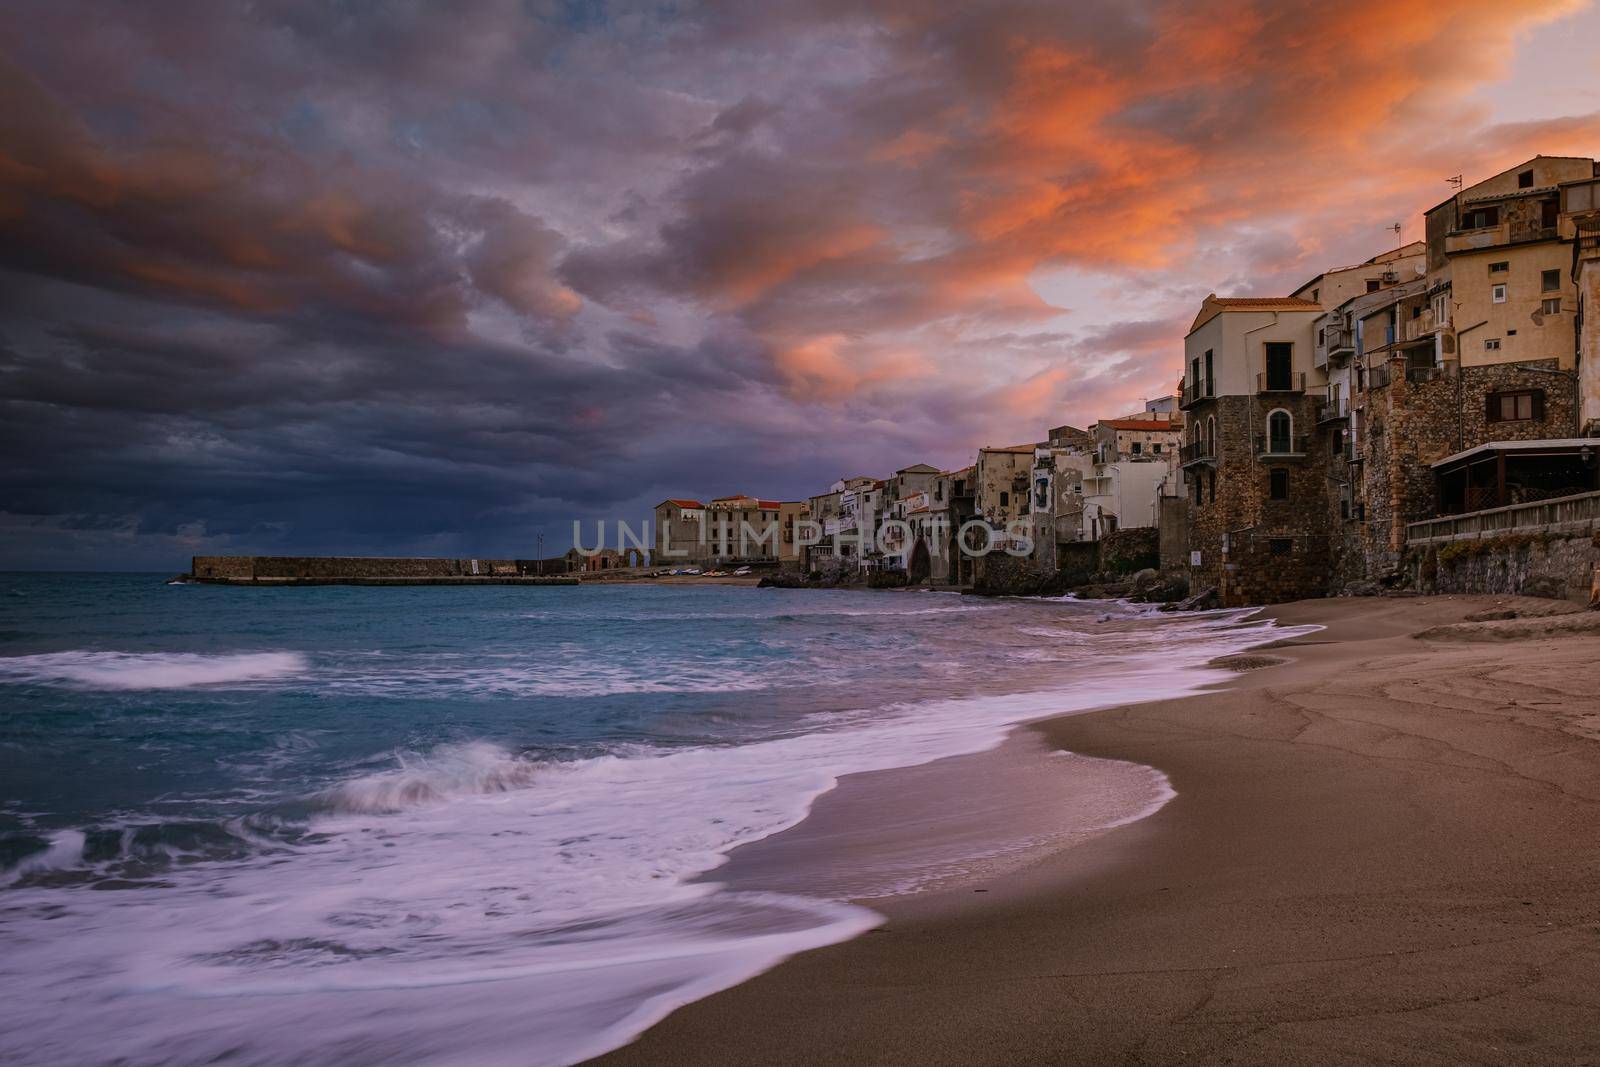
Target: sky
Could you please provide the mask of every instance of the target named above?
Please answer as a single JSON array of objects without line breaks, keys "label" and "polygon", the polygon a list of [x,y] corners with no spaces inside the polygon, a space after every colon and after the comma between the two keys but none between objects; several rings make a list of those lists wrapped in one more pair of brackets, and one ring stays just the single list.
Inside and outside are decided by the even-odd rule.
[{"label": "sky", "polygon": [[1282,295],[1327,267],[1355,262],[1421,235],[1421,211],[1449,195],[1448,176],[1478,179],[1537,154],[1600,155],[1600,13],[1576,0],[1300,3],[827,0],[630,4],[534,2],[229,2],[121,4],[12,0],[0,20],[0,568],[184,570],[192,553],[527,556],[566,549],[574,520],[642,520],[662,498],[748,494],[800,500],[842,476],[967,463],[977,447],[1039,440],[1047,427],[1117,416],[1175,388],[1186,327],[1204,295]]}]

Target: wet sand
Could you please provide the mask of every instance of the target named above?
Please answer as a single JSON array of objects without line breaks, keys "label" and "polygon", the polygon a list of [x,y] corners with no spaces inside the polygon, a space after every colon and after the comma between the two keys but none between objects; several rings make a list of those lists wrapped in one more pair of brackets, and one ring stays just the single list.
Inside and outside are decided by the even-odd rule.
[{"label": "wet sand", "polygon": [[[1600,1063],[1600,696],[1600,631],[1581,621],[1462,622],[1487,612],[1561,610],[1549,601],[1453,597],[1307,602],[1270,609],[1282,623],[1323,623],[1327,630],[1235,662],[1233,683],[1209,694],[1051,720],[1026,729],[1055,748],[1158,768],[1178,795],[1152,816],[933,890],[869,903],[889,921],[856,940],[798,956],[754,980],[678,1010],[632,1044],[594,1062],[613,1064],[1411,1063]],[[809,833],[879,819],[890,773],[841,782]],[[1007,790],[1005,774],[975,775],[968,768],[946,802],[962,806],[961,789]],[[760,851],[797,847],[780,836],[749,848],[729,869],[761,870]]]}]

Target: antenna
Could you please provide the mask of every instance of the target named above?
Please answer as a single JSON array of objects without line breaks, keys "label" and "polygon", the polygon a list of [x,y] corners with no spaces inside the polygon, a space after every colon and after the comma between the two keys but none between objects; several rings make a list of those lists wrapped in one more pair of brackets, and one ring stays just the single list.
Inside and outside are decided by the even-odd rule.
[{"label": "antenna", "polygon": [[1451,184],[1458,193],[1463,185],[1463,175],[1457,174],[1446,179],[1447,183]]},{"label": "antenna", "polygon": [[1397,247],[1400,243],[1402,230],[1402,225],[1399,221],[1386,228],[1394,232],[1396,237]]}]

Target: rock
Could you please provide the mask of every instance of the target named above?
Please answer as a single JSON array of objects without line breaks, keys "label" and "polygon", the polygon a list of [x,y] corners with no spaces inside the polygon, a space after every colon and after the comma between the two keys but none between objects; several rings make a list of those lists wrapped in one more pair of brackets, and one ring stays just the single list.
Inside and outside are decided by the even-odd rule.
[{"label": "rock", "polygon": [[1136,575],[1135,587],[1136,591],[1132,599],[1143,602],[1162,603],[1179,601],[1189,594],[1187,578],[1180,574],[1163,576],[1158,575],[1155,581],[1138,582]]},{"label": "rock", "polygon": [[[1216,587],[1208,587],[1191,596],[1172,605],[1170,610],[1177,611],[1186,611],[1207,610],[1220,607],[1220,599]],[[1168,610],[1165,606],[1162,610]]]},{"label": "rock", "polygon": [[1141,592],[1156,585],[1162,581],[1160,572],[1152,568],[1147,568],[1136,572],[1129,578],[1136,592]]},{"label": "rock", "polygon": [[1376,582],[1367,580],[1358,580],[1347,583],[1339,595],[1347,597],[1368,597],[1381,595],[1383,591],[1382,587]]}]

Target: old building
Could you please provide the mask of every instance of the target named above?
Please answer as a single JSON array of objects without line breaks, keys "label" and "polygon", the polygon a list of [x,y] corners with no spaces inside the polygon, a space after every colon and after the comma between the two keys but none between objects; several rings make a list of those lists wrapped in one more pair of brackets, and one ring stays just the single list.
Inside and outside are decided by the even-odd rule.
[{"label": "old building", "polygon": [[1575,295],[1575,360],[1579,386],[1577,429],[1582,436],[1600,436],[1600,177],[1572,181],[1562,186],[1562,214],[1570,229],[1572,241],[1571,277]]},{"label": "old building", "polygon": [[1323,593],[1328,557],[1326,475],[1310,449],[1323,375],[1314,369],[1314,323],[1324,312],[1321,304],[1306,298],[1220,298],[1213,295],[1205,299],[1185,340],[1185,374],[1182,396],[1187,439],[1180,456],[1190,490],[1191,583],[1195,588],[1215,587],[1226,604],[1262,603]]},{"label": "old building", "polygon": [[698,566],[706,561],[705,508],[701,501],[684,498],[665,500],[654,507],[651,553],[652,560],[658,565]]},{"label": "old building", "polygon": [[1008,523],[1027,514],[1030,475],[1037,445],[1030,443],[1004,447],[986,447],[979,450],[974,475],[976,512],[978,517],[985,519],[994,531],[1003,531]]}]

